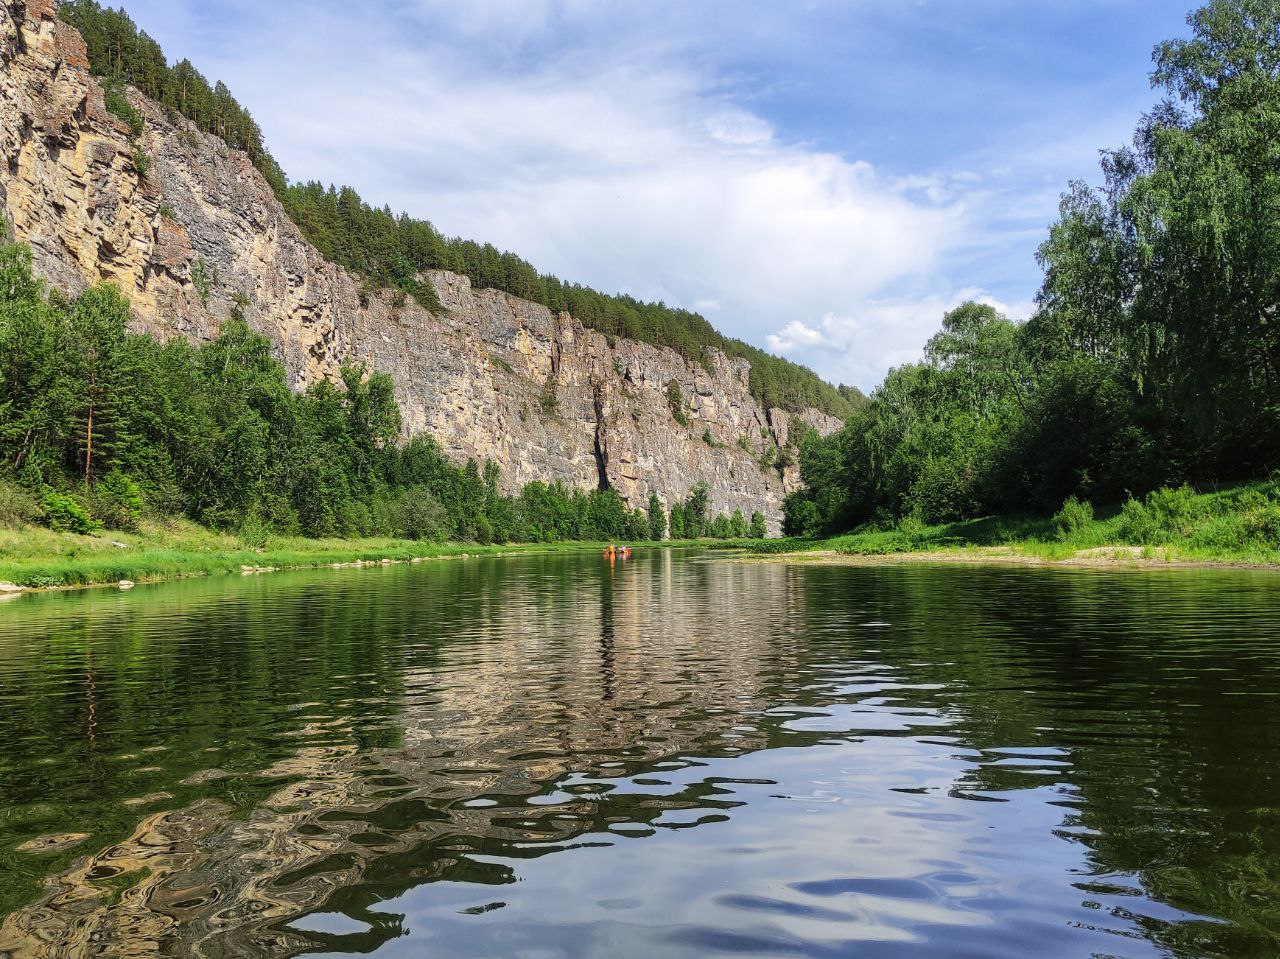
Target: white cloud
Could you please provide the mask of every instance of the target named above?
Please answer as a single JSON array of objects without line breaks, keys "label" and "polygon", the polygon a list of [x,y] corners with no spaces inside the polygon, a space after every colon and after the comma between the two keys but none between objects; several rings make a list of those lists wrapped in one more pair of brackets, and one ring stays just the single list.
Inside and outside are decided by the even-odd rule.
[{"label": "white cloud", "polygon": [[[377,17],[349,4],[321,3],[302,19],[289,3],[257,9],[253,41],[227,50],[228,61],[208,63],[208,74],[225,77],[254,112],[282,166],[295,177],[356,185],[368,201],[428,218],[447,233],[487,240],[522,254],[541,269],[598,287],[713,312],[724,332],[762,344],[783,318],[853,313],[868,299],[890,295],[897,283],[926,276],[963,237],[967,211],[951,181],[941,178],[937,189],[883,175],[870,164],[779,137],[768,118],[734,100],[721,74],[699,67],[655,24],[636,30],[617,29],[618,7],[606,18],[595,5],[549,0],[458,5],[429,0],[401,0],[399,16]],[[377,56],[351,58],[351,50],[376,51]]]},{"label": "white cloud", "polygon": [[920,359],[926,342],[938,328],[945,313],[968,300],[986,303],[1013,321],[1025,321],[1034,311],[1033,302],[1005,303],[981,289],[967,288],[948,293],[915,297],[867,300],[854,317],[829,314],[813,325],[795,319],[766,339],[771,350],[812,364],[819,361],[834,379],[868,388],[876,383],[888,369]]},{"label": "white cloud", "polygon": [[833,346],[832,328],[847,323],[851,325],[857,322],[852,318],[840,318],[828,313],[822,320],[820,327],[816,328],[800,320],[793,320],[777,333],[768,335],[767,339],[770,349],[780,353],[788,353],[807,348]]},{"label": "white cloud", "polygon": [[[761,92],[704,56],[715,17],[684,5],[664,5],[661,13],[606,0],[492,0],[463,4],[432,0],[394,0],[367,6],[324,0],[259,4],[236,0],[235,39],[193,50],[208,12],[194,0],[133,0],[139,22],[169,24],[178,37],[160,36],[168,50],[191,55],[212,77],[224,77],[257,117],[282,165],[295,177],[353,184],[371,202],[431,219],[445,232],[494,242],[567,279],[713,313],[718,328],[808,363],[827,377],[871,388],[891,364],[914,358],[948,307],[963,299],[967,282],[1000,285],[992,275],[1035,243],[1060,187],[1054,142],[1038,139],[1021,155],[966,155],[936,172],[887,169],[793,138],[754,96]],[[1044,179],[1025,188],[1028,164]]]},{"label": "white cloud", "polygon": [[747,146],[768,143],[774,136],[773,126],[763,119],[744,110],[732,109],[709,117],[705,122],[706,129],[713,139],[732,145]]}]

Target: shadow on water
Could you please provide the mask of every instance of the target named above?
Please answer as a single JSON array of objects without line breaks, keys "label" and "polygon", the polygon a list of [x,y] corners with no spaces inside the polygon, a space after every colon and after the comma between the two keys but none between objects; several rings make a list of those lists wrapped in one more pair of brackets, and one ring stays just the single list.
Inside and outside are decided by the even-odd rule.
[{"label": "shadow on water", "polygon": [[593,556],[523,556],[21,598],[0,608],[0,955],[68,957],[110,955],[283,956],[300,954],[630,956],[1272,956],[1280,953],[1280,608],[1274,575],[1249,573],[1129,573],[739,564],[718,556],[658,551],[612,566]]}]

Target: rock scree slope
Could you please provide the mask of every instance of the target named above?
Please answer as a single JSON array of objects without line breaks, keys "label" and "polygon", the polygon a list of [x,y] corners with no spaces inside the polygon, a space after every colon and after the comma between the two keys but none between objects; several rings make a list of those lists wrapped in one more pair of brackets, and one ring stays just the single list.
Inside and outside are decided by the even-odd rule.
[{"label": "rock scree slope", "polygon": [[[322,378],[337,380],[344,361],[359,363],[393,377],[407,435],[430,433],[452,459],[496,462],[506,492],[535,480],[615,489],[630,506],[643,508],[652,492],[669,505],[701,481],[709,486],[711,513],[762,511],[772,533],[780,529],[782,499],[800,483],[795,466],[763,466],[794,439],[797,419],[827,434],[840,423],[816,408],[795,413],[763,406],[749,391],[750,364],[711,350],[706,365],[689,362],[672,350],[589,331],[570,316],[495,290],[475,289],[467,277],[443,271],[427,273],[444,310],[431,313],[395,290],[373,290],[359,277],[324,259],[302,236],[248,156],[130,89],[129,97],[146,122],[135,148],[128,127],[106,110],[102,88],[90,74],[83,40],[73,28],[57,20],[55,0],[0,0],[0,209],[14,238],[32,246],[37,272],[71,295],[101,281],[115,282],[131,302],[134,329],[160,337],[212,338],[226,318],[239,315],[270,340],[298,390]],[[668,383],[679,383],[687,425],[677,422],[668,400]],[[138,167],[139,150],[151,159],[145,174]]]}]

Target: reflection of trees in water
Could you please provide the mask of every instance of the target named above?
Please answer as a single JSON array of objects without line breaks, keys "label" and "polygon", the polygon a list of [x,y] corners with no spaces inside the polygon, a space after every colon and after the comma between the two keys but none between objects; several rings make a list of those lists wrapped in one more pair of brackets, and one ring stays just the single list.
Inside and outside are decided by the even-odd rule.
[{"label": "reflection of trees in water", "polygon": [[[880,695],[948,717],[947,736],[984,752],[951,787],[958,794],[999,798],[1000,792],[1057,783],[1064,838],[1086,844],[1098,876],[1081,878],[1081,899],[1136,875],[1148,894],[1184,909],[1254,923],[1253,932],[1133,920],[1132,927],[1171,949],[1265,955],[1277,928],[1277,862],[1276,797],[1258,769],[1274,768],[1280,748],[1272,706],[1280,658],[1255,646],[1271,626],[1265,596],[1226,580],[968,570],[840,569],[679,561],[654,553],[609,570],[567,558],[455,563],[423,574],[343,579],[337,588],[262,582],[256,601],[174,609],[197,643],[162,638],[145,603],[95,637],[97,736],[114,750],[143,748],[154,727],[129,727],[149,714],[168,723],[171,810],[135,820],[116,803],[100,854],[65,864],[45,896],[7,919],[0,948],[58,937],[43,955],[128,954],[154,947],[195,955],[285,954],[322,946],[361,951],[401,934],[400,919],[378,905],[421,883],[445,880],[502,886],[515,878],[502,860],[547,855],[623,820],[657,830],[671,809],[693,810],[695,824],[729,814],[733,800],[711,780],[657,796],[619,778],[652,775],[664,760],[820,742],[831,733],[806,733],[763,711],[778,703],[818,708],[848,702],[851,665],[892,681]],[[83,729],[85,703],[73,697],[1,718],[0,735],[33,723]],[[233,745],[215,760],[258,772],[184,788],[204,748],[225,738]],[[320,910],[344,913],[367,927],[346,937],[299,931],[289,923]],[[69,631],[58,628],[60,677],[87,670],[89,638]],[[127,796],[103,756],[96,759],[105,792]],[[1022,750],[1052,775],[1004,763]],[[754,727],[739,740],[723,736],[733,726]]]},{"label": "reflection of trees in water", "polygon": [[[1081,880],[1082,891],[1125,893],[1134,875],[1143,894],[1186,911],[1230,920],[1239,927],[1141,920],[1135,925],[1162,946],[1189,954],[1280,955],[1280,786],[1261,770],[1280,769],[1280,670],[1274,578],[1200,571],[1187,574],[980,570],[866,569],[859,578],[864,606],[895,625],[876,640],[877,656],[917,682],[945,684],[937,703],[956,721],[948,734],[987,753],[953,788],[959,793],[991,794],[1058,783],[1064,820],[1059,835],[1086,845],[1100,880]],[[843,614],[832,595],[848,588],[844,570],[818,569],[808,582],[806,615],[811,632]]]},{"label": "reflection of trees in water", "polygon": [[[798,592],[766,588],[782,569],[683,565],[657,554],[605,575],[583,575],[581,560],[515,564],[520,582],[496,563],[473,563],[418,590],[402,581],[364,595],[361,582],[320,602],[310,591],[273,593],[268,604],[246,604],[231,610],[219,633],[198,609],[192,617],[203,642],[220,634],[227,644],[217,652],[253,660],[220,667],[223,696],[194,703],[198,716],[169,701],[167,722],[210,730],[261,717],[272,730],[272,762],[256,770],[254,800],[246,809],[222,780],[206,785],[204,796],[146,817],[118,841],[62,871],[39,901],[8,916],[0,936],[0,948],[57,956],[142,953],[155,948],[191,954],[286,954],[336,939],[287,929],[288,921],[324,906],[368,923],[368,931],[341,939],[342,948],[366,948],[399,934],[398,920],[372,907],[419,883],[447,879],[500,884],[511,880],[508,869],[478,862],[472,854],[539,855],[620,821],[663,829],[657,821],[670,810],[695,810],[716,818],[734,803],[716,783],[695,783],[672,795],[612,790],[610,779],[634,775],[681,754],[728,755],[764,745],[762,737],[721,738],[724,732],[764,706],[760,691],[792,664],[741,600],[748,592],[798,601]],[[213,654],[177,645],[177,662],[145,665],[147,685],[164,686]],[[152,641],[144,612],[116,632]],[[309,640],[280,656],[275,641],[290,645],[293,621]],[[136,676],[106,693],[127,698],[139,690]],[[729,606],[710,594],[725,587],[739,594]],[[775,604],[772,620],[783,626],[796,618]],[[204,743],[188,742],[179,751],[198,758]]]}]

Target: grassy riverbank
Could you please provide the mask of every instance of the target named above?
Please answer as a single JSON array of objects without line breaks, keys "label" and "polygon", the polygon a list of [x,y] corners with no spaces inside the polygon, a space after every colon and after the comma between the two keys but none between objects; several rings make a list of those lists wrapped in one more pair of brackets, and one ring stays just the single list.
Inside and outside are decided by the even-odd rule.
[{"label": "grassy riverbank", "polygon": [[1270,481],[1197,492],[1190,489],[1160,490],[1140,501],[1133,499],[1121,506],[1094,511],[1085,504],[1070,504],[1053,517],[1004,516],[929,526],[909,519],[889,528],[869,528],[829,539],[781,539],[748,545],[749,550],[758,554],[781,554],[803,559],[856,562],[888,558],[919,561],[1081,565],[1225,565],[1280,566],[1280,483]]},{"label": "grassy riverbank", "polygon": [[89,536],[58,532],[34,526],[0,530],[0,582],[31,589],[113,584],[125,579],[138,583],[164,579],[357,563],[398,562],[456,556],[523,552],[597,551],[602,544],[583,543],[478,545],[473,543],[445,544],[382,538],[356,539],[310,539],[299,537],[273,537],[260,549],[251,548],[236,536],[214,532],[187,521],[145,524],[136,534],[111,531]]}]

